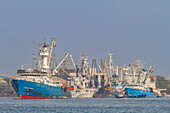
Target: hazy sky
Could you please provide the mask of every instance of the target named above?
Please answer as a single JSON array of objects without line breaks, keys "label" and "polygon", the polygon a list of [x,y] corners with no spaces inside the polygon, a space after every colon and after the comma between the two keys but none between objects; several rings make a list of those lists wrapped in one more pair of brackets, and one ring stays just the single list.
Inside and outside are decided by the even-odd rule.
[{"label": "hazy sky", "polygon": [[72,54],[76,62],[79,63],[82,52],[89,56],[89,62],[93,57],[97,58],[97,62],[100,62],[100,59],[108,59],[107,53],[113,53],[113,64],[121,66],[133,62],[139,57],[148,69],[151,64],[154,68],[154,74],[160,74],[166,77],[166,73],[170,71],[170,0],[83,0],[19,0],[0,0],[0,73],[11,75],[16,75],[16,71],[22,63],[27,67],[32,61],[32,53],[37,54],[39,43],[43,43],[45,38],[48,43],[52,37],[55,37],[57,43],[56,52],[58,62],[66,53]]}]

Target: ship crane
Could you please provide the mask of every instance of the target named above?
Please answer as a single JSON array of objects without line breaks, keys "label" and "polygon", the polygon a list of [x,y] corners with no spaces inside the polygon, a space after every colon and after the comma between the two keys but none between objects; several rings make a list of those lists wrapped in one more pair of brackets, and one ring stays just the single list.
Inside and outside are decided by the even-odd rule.
[{"label": "ship crane", "polygon": [[153,71],[153,67],[151,66],[150,66],[149,70],[143,82],[143,84],[145,84],[148,77]]},{"label": "ship crane", "polygon": [[69,56],[71,60],[75,70],[76,72],[76,66],[72,57],[72,55],[71,55],[68,53],[67,53],[60,63],[59,63],[52,73],[54,73],[52,74],[58,73],[58,69],[65,60],[66,60]]},{"label": "ship crane", "polygon": [[135,83],[136,83],[136,76],[135,78],[136,74],[136,69],[133,63],[132,62],[130,68],[133,72],[133,78],[132,82]]},{"label": "ship crane", "polygon": [[52,41],[50,49],[49,58],[49,66],[51,66],[52,54],[53,48],[56,47],[56,43],[55,38],[52,38]]},{"label": "ship crane", "polygon": [[108,77],[109,73],[108,67],[105,59],[104,62],[103,67],[104,79],[105,79],[104,82],[105,85],[110,84],[108,83],[109,79],[108,81],[109,77],[109,75]]},{"label": "ship crane", "polygon": [[101,67],[100,66],[99,64],[98,67],[101,73],[103,73],[103,71]]},{"label": "ship crane", "polygon": [[140,81],[142,72],[143,74],[142,70],[139,70],[138,79],[137,77],[137,82],[139,85]]},{"label": "ship crane", "polygon": [[[122,81],[124,78],[124,82],[127,83],[128,83],[127,80],[128,72],[130,69],[130,67],[128,66],[123,66],[121,69],[121,75]],[[123,78],[122,76],[122,72],[124,76]]]}]

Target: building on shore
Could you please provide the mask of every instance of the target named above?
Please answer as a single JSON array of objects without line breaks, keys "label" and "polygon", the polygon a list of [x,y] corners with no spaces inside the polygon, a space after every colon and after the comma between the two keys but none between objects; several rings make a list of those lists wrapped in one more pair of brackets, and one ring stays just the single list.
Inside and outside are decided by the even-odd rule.
[{"label": "building on shore", "polygon": [[9,79],[5,79],[1,77],[0,78],[0,96],[15,96],[15,93],[11,85],[11,81],[10,83],[11,80]]}]

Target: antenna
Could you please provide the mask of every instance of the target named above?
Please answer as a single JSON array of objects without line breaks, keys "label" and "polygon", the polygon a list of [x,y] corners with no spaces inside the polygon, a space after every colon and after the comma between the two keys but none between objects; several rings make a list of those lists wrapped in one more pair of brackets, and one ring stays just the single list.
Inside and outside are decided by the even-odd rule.
[{"label": "antenna", "polygon": [[109,72],[109,77],[113,76],[112,75],[112,53],[110,53],[108,54],[109,58],[108,66]]}]

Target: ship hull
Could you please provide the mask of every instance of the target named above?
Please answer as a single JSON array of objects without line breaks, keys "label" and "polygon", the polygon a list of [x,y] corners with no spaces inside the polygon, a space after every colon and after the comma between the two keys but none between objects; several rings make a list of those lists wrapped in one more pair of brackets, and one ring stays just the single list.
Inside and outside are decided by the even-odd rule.
[{"label": "ship hull", "polygon": [[47,84],[34,82],[21,80],[17,80],[13,79],[11,82],[12,85],[19,98],[24,99],[52,99],[67,98],[71,98],[71,93],[59,86],[52,86]]},{"label": "ship hull", "polygon": [[93,98],[93,95],[96,94],[94,93],[98,91],[98,89],[91,89],[87,88],[86,90],[83,90],[75,91],[74,90],[70,92],[72,93],[72,98]]},{"label": "ship hull", "polygon": [[150,92],[144,91],[138,89],[132,88],[125,88],[125,94],[126,94],[128,98],[155,98],[156,96],[154,92]]},{"label": "ship hull", "polygon": [[89,93],[83,92],[81,93],[77,93],[79,94],[72,95],[72,98],[93,98],[93,94],[96,92]]}]

